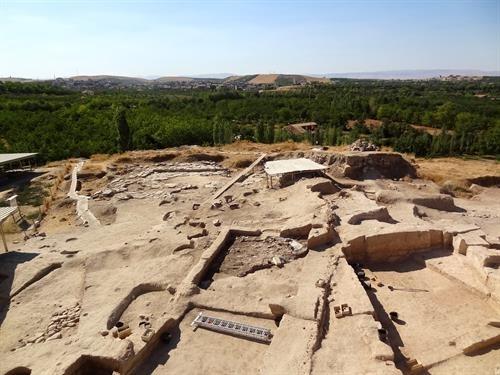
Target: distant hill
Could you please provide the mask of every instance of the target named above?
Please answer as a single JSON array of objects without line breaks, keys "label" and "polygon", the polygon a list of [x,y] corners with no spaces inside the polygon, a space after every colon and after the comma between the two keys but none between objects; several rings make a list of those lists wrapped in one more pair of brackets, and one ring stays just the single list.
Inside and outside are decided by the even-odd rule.
[{"label": "distant hill", "polygon": [[273,85],[282,86],[315,82],[322,83],[329,83],[330,79],[321,77],[317,77],[301,75],[289,74],[254,74],[256,75],[232,76],[227,78],[223,81],[225,82],[244,83],[254,85]]},{"label": "distant hill", "polygon": [[152,81],[162,83],[169,82],[188,82],[193,81],[196,79],[191,77],[186,77],[168,76],[163,76],[165,77],[160,77]]},{"label": "distant hill", "polygon": [[500,71],[489,71],[466,69],[434,69],[432,70],[402,70],[386,71],[364,72],[333,73],[325,74],[326,77],[331,78],[341,78],[364,79],[424,79],[437,78],[441,76],[457,75],[464,76],[500,76]]},{"label": "distant hill", "polygon": [[34,80],[32,79],[20,78],[16,77],[0,77],[0,82],[31,82]]},{"label": "distant hill", "polygon": [[[106,75],[80,75],[67,78],[58,78],[55,82],[65,82],[71,85],[79,85],[90,86],[94,84],[106,87],[136,87],[153,86],[158,84],[169,85],[199,85],[201,81],[207,84],[240,85],[268,86],[283,87],[292,87],[308,83],[330,83],[331,79],[338,78],[363,79],[377,79],[381,80],[392,79],[427,79],[454,76],[471,77],[500,76],[500,71],[487,71],[467,69],[435,69],[431,70],[404,70],[363,72],[331,73],[320,75],[311,74],[307,75],[295,74],[262,74],[240,75],[230,75],[226,73],[188,76],[159,76],[137,77]],[[0,81],[9,82],[50,82],[55,80],[49,79],[41,80],[16,77],[0,77]]]},{"label": "distant hill", "polygon": [[149,80],[142,78],[122,76],[106,75],[96,75],[92,76],[86,75],[81,75],[79,76],[73,76],[68,78],[69,80],[80,81],[97,81],[104,80],[125,83],[147,83]]}]

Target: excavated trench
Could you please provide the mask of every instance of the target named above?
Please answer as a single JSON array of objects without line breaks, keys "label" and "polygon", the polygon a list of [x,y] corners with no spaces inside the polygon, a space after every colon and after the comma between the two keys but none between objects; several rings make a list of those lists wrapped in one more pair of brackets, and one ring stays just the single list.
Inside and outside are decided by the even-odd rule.
[{"label": "excavated trench", "polygon": [[64,375],[113,375],[115,371],[119,372],[121,369],[119,364],[116,360],[98,357],[87,355],[83,355],[64,372]]},{"label": "excavated trench", "polygon": [[[494,308],[480,295],[467,288],[458,280],[445,275],[426,265],[426,261],[433,258],[445,266],[452,256],[448,248],[434,249],[416,249],[410,245],[413,249],[390,253],[398,256],[384,263],[372,252],[367,256],[350,258],[350,262],[375,311],[375,319],[383,325],[384,340],[390,345],[394,353],[395,365],[405,374],[427,374],[430,367],[467,352],[457,343],[464,337],[470,337],[472,332],[477,335],[475,345],[486,345],[490,341],[495,345],[496,339],[490,340],[488,336],[496,333],[484,331],[484,327],[495,313]],[[356,262],[352,260],[359,260],[372,260],[365,263]]]},{"label": "excavated trench", "polygon": [[297,258],[305,256],[307,252],[307,248],[302,244],[297,241],[278,237],[257,238],[253,236],[236,236],[231,238],[219,252],[215,258],[210,264],[198,286],[203,289],[207,289],[215,279],[220,278],[233,276],[242,277],[260,270],[270,268],[276,266],[281,267]]}]

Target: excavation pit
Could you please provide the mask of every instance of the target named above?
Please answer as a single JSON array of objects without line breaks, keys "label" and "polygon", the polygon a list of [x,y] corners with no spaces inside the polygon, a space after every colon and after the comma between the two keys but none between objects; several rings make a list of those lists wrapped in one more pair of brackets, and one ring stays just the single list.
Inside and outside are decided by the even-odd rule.
[{"label": "excavation pit", "polygon": [[215,279],[233,276],[242,277],[260,270],[275,267],[283,267],[288,263],[298,258],[305,256],[307,252],[307,247],[303,244],[297,241],[278,237],[269,237],[263,238],[248,236],[237,236],[232,239],[219,253],[209,267],[203,279],[198,285],[204,289],[208,288]]},{"label": "excavation pit", "polygon": [[[440,366],[444,369],[446,363],[474,348],[485,346],[500,355],[498,348],[490,348],[500,341],[500,331],[488,327],[488,322],[498,315],[494,307],[485,297],[467,287],[463,283],[428,266],[422,259],[409,258],[402,261],[387,263],[367,264],[364,270],[367,279],[371,280],[374,286],[366,291],[374,308],[376,317],[387,332],[388,341],[394,349],[396,363],[400,369],[411,371],[413,359],[427,368],[443,362]],[[493,361],[489,356],[483,358],[479,355],[470,360],[471,369],[477,368],[479,372],[485,361]],[[452,257],[441,252],[442,256],[433,259],[441,264],[445,270]],[[469,271],[463,268],[464,273]]]}]

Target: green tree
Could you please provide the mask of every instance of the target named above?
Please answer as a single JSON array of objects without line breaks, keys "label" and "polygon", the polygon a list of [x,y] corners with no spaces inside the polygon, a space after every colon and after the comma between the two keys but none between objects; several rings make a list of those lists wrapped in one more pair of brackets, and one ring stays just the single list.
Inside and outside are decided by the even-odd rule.
[{"label": "green tree", "polygon": [[126,113],[124,108],[120,106],[117,110],[115,114],[115,122],[118,132],[118,139],[119,147],[122,152],[130,149],[131,141],[131,135],[129,126],[126,117]]},{"label": "green tree", "polygon": [[433,125],[438,125],[439,127],[443,127],[448,130],[453,128],[454,123],[455,119],[455,107],[454,103],[448,101],[443,104],[437,108],[433,115],[433,120],[434,118],[435,124]]},{"label": "green tree", "polygon": [[257,142],[262,143],[266,142],[265,141],[265,129],[264,124],[260,121],[259,121],[256,128],[256,132],[255,137]]},{"label": "green tree", "polygon": [[275,128],[274,124],[270,123],[267,126],[266,139],[268,141],[266,142],[271,144],[274,143],[275,139]]}]

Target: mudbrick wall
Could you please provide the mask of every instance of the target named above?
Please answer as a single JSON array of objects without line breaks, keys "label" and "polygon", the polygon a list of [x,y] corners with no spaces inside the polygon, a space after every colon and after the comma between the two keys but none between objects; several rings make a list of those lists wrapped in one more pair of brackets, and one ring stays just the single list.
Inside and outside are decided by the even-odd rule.
[{"label": "mudbrick wall", "polygon": [[428,230],[403,231],[399,232],[384,233],[367,236],[362,236],[356,237],[348,241],[346,246],[342,249],[346,257],[349,262],[389,262],[403,259],[413,253],[427,251],[431,249],[444,248],[450,247],[452,242],[452,235],[442,230]]}]

